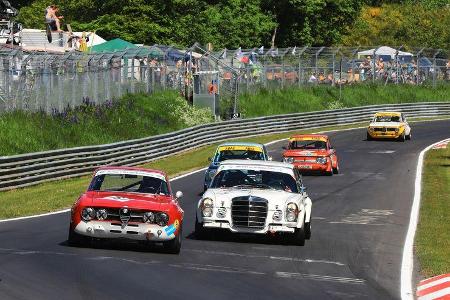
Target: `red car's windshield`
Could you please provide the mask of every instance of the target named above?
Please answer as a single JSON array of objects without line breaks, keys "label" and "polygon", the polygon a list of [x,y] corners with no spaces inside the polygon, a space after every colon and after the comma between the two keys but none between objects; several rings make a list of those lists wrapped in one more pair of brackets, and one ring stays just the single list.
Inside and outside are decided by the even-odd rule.
[{"label": "red car's windshield", "polygon": [[327,148],[327,144],[325,141],[313,140],[300,140],[298,141],[292,141],[289,145],[289,149],[302,149],[307,150],[305,149],[314,150],[323,150]]},{"label": "red car's windshield", "polygon": [[88,191],[109,191],[132,192],[148,194],[156,194],[169,195],[169,191],[168,186],[166,182],[160,178],[149,176],[126,174],[102,174],[94,177],[89,187]]}]

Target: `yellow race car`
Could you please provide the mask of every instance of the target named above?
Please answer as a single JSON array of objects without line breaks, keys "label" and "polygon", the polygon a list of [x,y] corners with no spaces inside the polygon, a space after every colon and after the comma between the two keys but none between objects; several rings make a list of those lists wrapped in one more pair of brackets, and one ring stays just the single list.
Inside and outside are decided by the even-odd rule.
[{"label": "yellow race car", "polygon": [[377,112],[374,116],[367,130],[367,140],[378,139],[396,139],[401,141],[410,140],[412,136],[410,127],[406,120],[406,117],[400,112]]}]

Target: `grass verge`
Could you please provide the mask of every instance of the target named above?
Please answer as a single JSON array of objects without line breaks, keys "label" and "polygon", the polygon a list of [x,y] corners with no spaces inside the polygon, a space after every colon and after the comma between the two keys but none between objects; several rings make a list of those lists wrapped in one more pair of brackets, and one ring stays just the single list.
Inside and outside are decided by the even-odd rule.
[{"label": "grass verge", "polygon": [[329,109],[347,108],[367,105],[409,103],[420,102],[445,102],[450,101],[450,84],[446,84],[440,85],[435,88],[428,86],[392,85],[358,84],[360,85],[343,86],[341,96],[339,87],[323,86],[314,86],[299,88],[295,87],[273,90],[262,89],[255,93],[244,94],[240,99],[240,107],[243,113],[246,118],[268,115],[272,115]]},{"label": "grass verge", "polygon": [[[90,176],[83,176],[83,177],[59,180],[21,189],[0,192],[0,204],[2,208],[0,211],[0,219],[11,218],[43,213],[69,208],[87,187],[91,178]],[[208,157],[212,156],[218,144],[213,144],[161,159],[142,165],[143,167],[163,170],[172,178],[175,176],[195,170],[204,167],[208,165]],[[305,130],[253,137],[238,139],[244,141],[266,143],[270,141],[286,138],[295,133],[308,133],[320,131],[343,129],[367,125],[362,123],[345,126],[341,126],[325,127],[318,129]],[[198,189],[201,190],[201,184]]]},{"label": "grass verge", "polygon": [[[70,207],[79,196],[86,189],[91,177],[89,176],[60,180],[41,184],[34,186],[21,189],[0,192],[0,204],[2,208],[0,211],[0,219],[5,219],[50,212]],[[208,165],[208,159],[213,153],[218,144],[217,143],[188,151],[142,165],[143,167],[164,170],[171,178],[204,167]],[[286,132],[277,134],[265,135],[238,139],[244,141],[264,143],[289,137],[290,135],[298,133],[309,133],[321,131],[341,130],[359,127],[368,125],[366,122],[342,126],[334,126],[305,130]]]},{"label": "grass verge", "polygon": [[423,172],[420,217],[417,232],[415,247],[417,256],[420,262],[421,271],[422,275],[426,278],[450,272],[450,213],[450,148],[448,145],[446,149],[431,149],[425,155]]},{"label": "grass verge", "polygon": [[[174,91],[165,91],[147,95],[127,95],[118,101],[108,101],[101,105],[94,106],[88,100],[80,107],[65,110],[61,113],[55,112],[49,115],[41,112],[33,113],[17,111],[0,114],[0,156],[5,156],[64,148],[104,144],[161,134],[196,125],[212,122],[212,118],[207,110],[191,107]],[[365,84],[363,85],[345,86],[342,90],[342,97],[339,97],[339,87],[321,86],[297,88],[292,87],[280,90],[260,90],[254,94],[245,94],[240,97],[240,106],[246,118],[269,115],[314,111],[375,104],[438,101],[450,101],[450,84],[441,85],[434,89],[424,86],[387,85],[383,86]],[[222,103],[223,109],[226,103]]]}]

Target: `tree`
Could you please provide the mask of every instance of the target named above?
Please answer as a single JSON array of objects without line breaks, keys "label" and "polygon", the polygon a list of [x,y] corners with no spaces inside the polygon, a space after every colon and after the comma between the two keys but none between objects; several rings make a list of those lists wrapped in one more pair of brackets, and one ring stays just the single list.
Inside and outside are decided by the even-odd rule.
[{"label": "tree", "polygon": [[308,45],[313,46],[330,46],[340,41],[343,34],[346,33],[348,27],[352,24],[354,19],[359,13],[361,5],[361,1],[355,0],[272,0],[266,2],[265,9],[276,16],[277,23],[279,24],[276,40],[276,46]]},{"label": "tree", "polygon": [[415,4],[391,4],[378,7],[364,7],[361,14],[356,21],[352,29],[350,34],[343,39],[343,44],[351,46],[360,45],[403,45],[407,47],[424,47],[450,49],[450,33],[448,29],[450,26],[450,7],[441,7],[432,9],[425,5]]}]

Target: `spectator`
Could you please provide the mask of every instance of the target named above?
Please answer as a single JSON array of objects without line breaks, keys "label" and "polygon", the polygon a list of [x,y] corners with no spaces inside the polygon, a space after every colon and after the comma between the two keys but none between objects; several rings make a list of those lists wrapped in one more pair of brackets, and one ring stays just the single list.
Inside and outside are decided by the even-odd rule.
[{"label": "spectator", "polygon": [[312,73],[308,80],[308,83],[317,83],[317,79],[315,75],[317,74],[313,73]]},{"label": "spectator", "polygon": [[446,80],[450,80],[450,60],[448,60],[446,64]]},{"label": "spectator", "polygon": [[59,8],[55,5],[53,4],[49,6],[48,6],[45,11],[45,19],[52,29],[56,27],[56,31],[58,32],[62,32],[61,28],[60,27],[60,19],[64,18],[62,17],[64,16],[59,16],[55,15],[59,12]]}]

